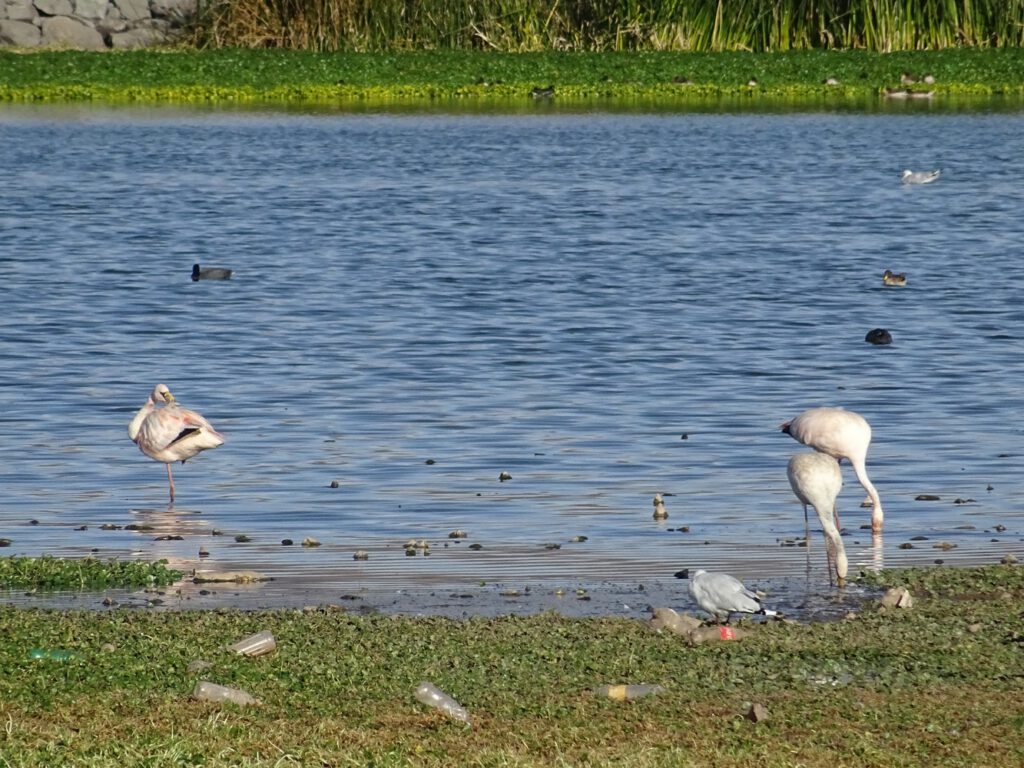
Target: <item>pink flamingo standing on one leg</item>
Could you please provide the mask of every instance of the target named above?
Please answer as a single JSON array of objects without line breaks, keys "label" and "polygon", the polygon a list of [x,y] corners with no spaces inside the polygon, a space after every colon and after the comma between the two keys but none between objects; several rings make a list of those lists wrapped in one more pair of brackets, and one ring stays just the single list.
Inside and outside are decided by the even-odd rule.
[{"label": "pink flamingo standing on one leg", "polygon": [[220,446],[224,441],[223,436],[201,415],[178,404],[166,385],[157,384],[146,403],[140,408],[128,426],[128,434],[144,454],[155,460],[166,463],[171,503],[176,495],[171,470],[171,462],[187,460],[204,450]]}]

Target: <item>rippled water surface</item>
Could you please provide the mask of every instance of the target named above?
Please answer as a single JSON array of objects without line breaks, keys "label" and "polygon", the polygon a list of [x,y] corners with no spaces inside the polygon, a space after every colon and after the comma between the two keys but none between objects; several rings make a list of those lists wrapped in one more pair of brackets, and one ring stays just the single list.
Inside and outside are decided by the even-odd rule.
[{"label": "rippled water surface", "polygon": [[[0,186],[0,488],[0,536],[11,539],[10,554],[166,557],[181,568],[255,568],[276,581],[232,596],[240,604],[267,605],[374,590],[427,590],[495,582],[546,590],[600,584],[667,584],[681,566],[721,568],[752,581],[804,574],[808,550],[784,544],[804,534],[803,513],[786,480],[786,461],[800,447],[778,425],[811,405],[840,405],[864,413],[875,429],[868,467],[887,507],[885,536],[872,543],[861,489],[847,465],[840,505],[851,568],[994,562],[1007,553],[1024,554],[1024,479],[1020,466],[1024,390],[1024,118],[1022,114],[715,114],[326,115],[22,109],[0,108],[5,181]],[[226,434],[227,444],[174,468],[178,500],[168,509],[166,472],[127,439],[126,424],[159,381]],[[190,281],[195,262],[236,270],[230,282]],[[901,186],[900,170],[943,168],[936,185]],[[815,524],[811,544],[813,579],[827,593],[821,536]],[[876,326],[892,332],[892,346],[872,347],[863,337]],[[883,288],[884,269],[908,273],[907,288]],[[664,492],[669,520],[652,520],[654,493]],[[428,539],[430,556],[404,554],[408,539]]]}]

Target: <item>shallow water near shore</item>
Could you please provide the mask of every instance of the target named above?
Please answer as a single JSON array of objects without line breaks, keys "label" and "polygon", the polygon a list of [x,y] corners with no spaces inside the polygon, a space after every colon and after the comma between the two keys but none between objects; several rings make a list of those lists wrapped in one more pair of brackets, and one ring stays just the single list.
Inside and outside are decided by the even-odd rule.
[{"label": "shallow water near shore", "polygon": [[[886,532],[872,541],[862,491],[847,465],[839,504],[851,570],[933,564],[972,565],[1024,554],[1024,482],[1020,470],[1024,317],[1019,247],[1024,238],[1024,115],[1011,112],[550,114],[542,106],[529,114],[296,114],[172,110],[0,109],[7,181],[0,190],[0,262],[6,306],[0,322],[0,536],[12,540],[4,554],[165,559],[183,570],[255,569],[274,581],[240,587],[188,585],[183,594],[120,596],[122,603],[256,608],[338,601],[406,612],[483,613],[549,609],[601,614],[688,602],[672,573],[685,566],[729,571],[809,613],[845,607],[828,585],[821,537],[812,511],[809,577],[802,511],[786,481],[786,461],[801,448],[777,425],[814,405],[840,405],[863,413],[875,428],[868,469],[886,504]],[[178,499],[169,509],[165,471],[127,440],[126,423],[159,381],[226,434],[227,444],[174,468]],[[900,185],[900,170],[942,167],[940,182],[920,188]],[[235,269],[231,281],[190,281],[195,262]],[[99,606],[99,597],[25,597],[18,592],[4,601]],[[892,346],[867,345],[864,334],[879,326],[893,333]],[[886,268],[909,275],[906,288],[882,287]],[[669,519],[652,520],[654,493],[664,493]],[[405,554],[409,539],[429,541],[431,554]]]}]

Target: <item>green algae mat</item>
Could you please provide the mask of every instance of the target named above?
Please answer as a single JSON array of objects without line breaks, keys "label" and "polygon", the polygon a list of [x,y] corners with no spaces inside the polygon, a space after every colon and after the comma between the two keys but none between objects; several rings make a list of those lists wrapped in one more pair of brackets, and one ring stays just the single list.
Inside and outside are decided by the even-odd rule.
[{"label": "green algae mat", "polygon": [[[676,635],[656,632],[639,620],[569,619],[555,615],[454,620],[350,613],[335,606],[272,612],[179,612],[120,609],[98,612],[0,608],[0,724],[0,764],[21,766],[87,765],[92,766],[407,766],[829,766],[1003,766],[1024,764],[1024,567],[1007,565],[982,568],[891,571],[860,578],[864,586],[906,585],[915,600],[909,609],[881,609],[873,590],[856,612],[835,623],[741,622],[742,638],[691,646]],[[431,682],[467,709],[469,726],[419,702],[413,694],[422,681]],[[259,701],[253,704],[210,701],[192,695],[201,680],[237,689]],[[226,647],[264,629],[274,635],[276,649],[257,658],[236,654]],[[643,683],[661,685],[661,691],[637,700],[614,700],[595,691],[599,686]]]},{"label": "green algae mat", "polygon": [[1019,49],[958,49],[881,54],[864,51],[803,51],[780,53],[498,53],[472,52],[326,53],[291,51],[152,49],[139,51],[98,53],[69,51],[27,52],[0,51],[0,102],[250,103],[339,103],[369,101],[455,100],[494,103],[535,98],[580,101],[645,99],[668,104],[729,97],[745,99],[827,99],[834,103],[909,94],[932,100],[1024,96],[1024,52]]}]

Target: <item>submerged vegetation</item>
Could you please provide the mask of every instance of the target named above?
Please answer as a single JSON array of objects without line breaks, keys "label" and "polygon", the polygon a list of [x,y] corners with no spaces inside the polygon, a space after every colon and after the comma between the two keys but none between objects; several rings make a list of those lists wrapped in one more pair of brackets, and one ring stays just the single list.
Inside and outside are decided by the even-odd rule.
[{"label": "submerged vegetation", "polygon": [[570,2],[555,0],[480,0],[471,4],[441,0],[222,0],[207,4],[194,38],[199,45],[332,51],[440,50],[547,51],[781,51],[817,48],[843,49],[860,48],[879,52],[964,47],[1004,47],[1024,44],[1024,0],[733,0],[594,0]]},{"label": "submerged vegetation", "polygon": [[[553,615],[458,620],[350,614],[333,608],[266,612],[69,612],[0,608],[5,641],[0,647],[0,762],[12,765],[194,765],[217,766],[323,765],[524,766],[528,765],[735,766],[966,766],[1023,764],[1024,655],[1019,612],[1024,593],[1024,567],[999,566],[977,569],[933,569],[886,572],[871,579],[880,585],[927,584],[910,610],[879,610],[877,598],[867,598],[857,616],[828,624],[742,623],[752,631],[741,640],[689,646],[676,635],[656,633],[639,621],[620,619],[569,619]],[[414,701],[413,690],[428,679],[469,709],[470,728]],[[262,702],[249,707],[193,700],[190,694],[201,679],[244,690]],[[640,683],[661,684],[663,692],[635,701],[613,701],[593,693],[599,684]],[[224,647],[260,630],[273,632],[277,650],[253,659],[226,651]],[[744,717],[754,703],[766,708],[768,718],[756,723]]]},{"label": "submerged vegetation", "polygon": [[938,100],[952,96],[1024,95],[1024,49],[978,49],[880,54],[863,51],[804,51],[785,53],[556,53],[507,54],[459,51],[370,54],[231,49],[203,51],[178,49],[102,53],[66,51],[27,53],[0,52],[0,101],[74,101],[208,103],[245,102],[337,104],[356,101],[474,100],[493,105],[528,102],[534,89],[553,86],[553,97],[544,101],[563,103],[612,99],[645,99],[668,104],[733,97],[749,101],[763,98],[828,99],[832,103],[883,99],[886,88],[904,88],[901,79],[906,72],[932,76],[935,83],[910,85],[909,90],[932,95]]}]

